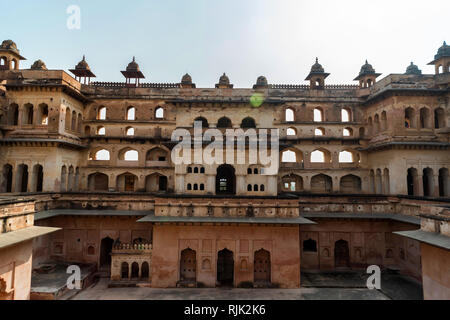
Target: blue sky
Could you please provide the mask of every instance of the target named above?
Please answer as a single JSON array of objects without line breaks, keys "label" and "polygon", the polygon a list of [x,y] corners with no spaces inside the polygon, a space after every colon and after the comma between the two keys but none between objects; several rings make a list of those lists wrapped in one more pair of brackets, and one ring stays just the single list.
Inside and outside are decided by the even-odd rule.
[{"label": "blue sky", "polygon": [[[22,55],[29,59],[21,66],[27,68],[37,59],[42,59],[49,69],[70,69],[85,55],[98,81],[124,81],[121,73],[134,55],[146,77],[145,82],[179,82],[183,74],[188,72],[198,87],[213,87],[222,73],[226,72],[235,87],[251,87],[259,75],[265,75],[270,83],[303,83],[316,56],[330,75],[327,84],[351,83],[366,59],[384,76],[390,73],[403,73],[410,61],[414,61],[424,73],[433,73],[433,66],[427,66],[444,40],[450,42],[450,0],[411,1],[395,0],[386,1],[336,0],[307,1],[297,0],[135,0],[131,1],[43,0],[4,1],[0,15],[0,39],[14,39]],[[68,5],[78,5],[81,10],[81,30],[69,30],[66,26]]]}]

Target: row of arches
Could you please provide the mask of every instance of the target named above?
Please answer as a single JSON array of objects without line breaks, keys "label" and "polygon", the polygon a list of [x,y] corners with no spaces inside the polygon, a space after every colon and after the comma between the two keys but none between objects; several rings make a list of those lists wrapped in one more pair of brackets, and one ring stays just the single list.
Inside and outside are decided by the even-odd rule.
[{"label": "row of arches", "polygon": [[251,185],[253,184],[248,184],[247,187],[247,191],[252,192],[250,191],[256,192],[261,191],[259,192],[264,192],[265,190],[265,185],[263,184],[259,185],[257,184]]},{"label": "row of arches", "polygon": [[[232,286],[234,283],[234,274],[235,268],[234,253],[230,250],[225,248],[217,252],[216,281],[221,286]],[[269,251],[262,248],[254,252],[253,268],[254,280],[255,283],[271,283],[271,255]],[[179,271],[180,282],[197,282],[197,254],[195,250],[188,248],[181,251],[180,256],[180,273]],[[203,257],[201,263],[201,270],[211,270],[211,262],[209,257]],[[239,268],[244,271],[248,271],[248,263],[247,259],[242,259],[239,261]]]},{"label": "row of arches", "polygon": [[82,124],[83,120],[82,115],[81,113],[78,113],[74,110],[71,111],[70,108],[66,108],[65,119],[65,130],[67,131],[71,131],[81,133],[82,131]]},{"label": "row of arches", "polygon": [[203,174],[205,173],[205,169],[202,165],[202,167],[196,167],[188,166],[187,169],[187,173],[191,173],[198,174],[198,173]]},{"label": "row of arches", "polygon": [[11,58],[6,57],[8,56],[0,56],[0,70],[18,70],[19,68],[19,61],[15,58],[11,57]]},{"label": "row of arches", "polygon": [[[217,120],[216,128],[232,128],[232,121],[227,117],[222,117]],[[243,128],[256,128],[256,121],[251,117],[245,117],[241,122],[240,127]],[[194,123],[197,122],[201,122],[202,128],[209,128],[209,123],[207,119],[203,117],[198,117],[194,119]]]},{"label": "row of arches", "polygon": [[33,104],[29,103],[24,104],[21,108],[17,103],[14,103],[9,106],[6,119],[6,124],[15,126],[20,125],[48,125],[49,109],[48,105],[44,103],[39,104],[38,106],[34,106]]},{"label": "row of arches", "polygon": [[373,116],[373,120],[372,121],[372,116],[369,116],[367,123],[368,123],[368,130],[370,134],[375,134],[379,132],[383,132],[383,131],[387,130],[387,112],[385,111],[381,111],[381,117],[378,113]]},{"label": "row of arches", "polygon": [[441,168],[436,172],[431,168],[427,167],[420,171],[417,168],[411,167],[407,169],[407,191],[408,195],[420,196],[437,197],[446,197],[450,196],[450,183],[449,172],[448,168]]},{"label": "row of arches", "polygon": [[[289,148],[281,151],[281,163],[303,163],[304,159],[303,152],[295,148]],[[331,152],[324,148],[320,148],[310,152],[309,159],[310,163],[332,163],[332,157]],[[360,162],[360,157],[359,153],[353,150],[349,149],[338,152],[338,163],[353,163]]]},{"label": "row of arches", "polygon": [[[325,116],[324,109],[321,107],[317,107],[313,109],[313,121],[316,122],[321,122],[326,121],[324,114]],[[341,116],[340,121],[343,122],[348,122],[352,121],[352,112],[350,108],[345,107],[341,109]],[[295,113],[295,109],[289,107],[285,109],[285,122],[295,122],[296,120]]]},{"label": "row of arches", "polygon": [[[329,193],[333,191],[333,182],[332,178],[328,175],[322,173],[313,176],[310,180],[310,191],[314,193]],[[339,192],[346,193],[361,193],[362,189],[361,177],[352,174],[348,174],[340,178],[339,183]],[[290,174],[282,177],[281,180],[281,190],[285,192],[300,192],[305,190],[304,179],[300,176],[296,174]]]},{"label": "row of arches", "polygon": [[445,114],[444,109],[440,107],[436,108],[432,111],[429,107],[423,107],[416,111],[416,109],[412,107],[406,107],[404,114],[404,118],[405,128],[418,128],[422,129],[427,128],[433,128],[438,129],[446,127],[445,118]]},{"label": "row of arches", "polygon": [[205,189],[205,185],[203,183],[199,184],[195,183],[194,184],[188,183],[187,186],[187,190],[190,191],[195,190],[193,191],[201,190],[199,191],[204,191]]},{"label": "row of arches", "polygon": [[[136,115],[136,107],[132,106],[130,106],[126,108],[125,120],[132,121],[133,121],[137,120]],[[107,120],[107,107],[104,106],[100,106],[97,111],[96,119],[99,120]],[[165,113],[165,112],[164,108],[159,106],[155,109],[154,114],[154,119],[164,119]]]},{"label": "row of arches", "polygon": [[[318,127],[314,129],[314,135],[315,137],[326,136],[326,129],[322,127]],[[349,127],[346,127],[342,129],[342,136],[345,137],[350,137],[354,135],[353,129]],[[286,129],[286,135],[289,137],[293,137],[297,136],[297,129],[293,127],[290,127]],[[365,133],[365,131],[364,127],[360,127],[359,130],[359,137],[363,137]],[[336,135],[332,135],[333,137]]]},{"label": "row of arches", "polygon": [[[168,155],[168,151],[159,147],[154,147],[146,152],[146,156],[145,157],[146,161],[168,161],[169,157]],[[139,161],[139,152],[136,150],[128,147],[121,149],[118,153],[118,160],[129,161]],[[107,161],[111,160],[110,154],[109,150],[100,148],[94,148],[89,154],[88,160],[96,160]]]},{"label": "row of arches", "polygon": [[121,270],[120,272],[122,281],[123,280],[148,280],[149,278],[149,263],[145,261],[140,264],[137,262],[132,262],[131,264],[131,268],[128,262],[122,262],[121,266]]},{"label": "row of arches", "polygon": [[[168,187],[168,177],[159,173],[153,173],[146,176],[145,179],[145,191],[150,192],[167,191]],[[109,176],[105,174],[100,172],[96,172],[88,175],[88,189],[91,191],[109,191],[110,187],[109,182]],[[138,177],[131,173],[127,172],[122,174],[121,174],[116,177],[116,190],[119,191],[132,192],[137,191]]]},{"label": "row of arches", "polygon": [[69,166],[63,165],[61,169],[60,190],[61,192],[72,191],[77,191],[79,190],[80,178],[80,171],[79,167],[75,167],[71,165]]},{"label": "row of arches", "polygon": [[44,172],[42,164],[35,164],[30,170],[28,164],[20,164],[15,168],[10,164],[4,164],[2,169],[2,173],[0,181],[0,193],[21,192],[43,192]]},{"label": "row of arches", "polygon": [[370,193],[379,194],[390,194],[390,184],[389,169],[385,168],[383,170],[379,168],[378,169],[374,169],[370,170],[369,175],[369,189]]}]

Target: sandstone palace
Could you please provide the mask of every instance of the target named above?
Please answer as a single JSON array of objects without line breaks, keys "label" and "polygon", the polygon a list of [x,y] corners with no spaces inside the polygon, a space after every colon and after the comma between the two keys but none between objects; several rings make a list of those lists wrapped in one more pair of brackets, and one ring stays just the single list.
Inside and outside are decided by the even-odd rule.
[{"label": "sandstone palace", "polygon": [[[235,88],[225,72],[211,88],[198,88],[188,73],[175,83],[144,82],[151,76],[140,68],[135,58],[121,71],[124,82],[96,82],[94,71],[84,57],[72,70],[49,70],[41,59],[34,62],[28,70],[19,65],[25,59],[13,40],[4,40],[0,48],[0,299],[29,299],[43,294],[30,289],[32,274],[41,273],[54,262],[90,266],[92,271],[109,277],[111,285],[143,285],[157,288],[235,286],[298,288],[302,285],[301,271],[365,270],[370,264],[408,275],[422,282],[425,299],[450,299],[450,89],[450,45],[430,49],[430,64],[436,68],[434,74],[423,74],[417,65],[405,61],[405,73],[381,77],[367,60],[355,74],[354,85],[325,84],[328,74],[317,58],[308,74],[299,75],[307,84],[273,84],[263,75],[249,88]],[[224,161],[220,163],[174,164],[171,153],[178,142],[172,139],[173,130],[182,129],[193,134],[195,121],[200,121],[203,131],[224,132],[228,129],[279,130],[279,147],[268,151],[280,155],[277,172],[268,172],[262,163]]]}]

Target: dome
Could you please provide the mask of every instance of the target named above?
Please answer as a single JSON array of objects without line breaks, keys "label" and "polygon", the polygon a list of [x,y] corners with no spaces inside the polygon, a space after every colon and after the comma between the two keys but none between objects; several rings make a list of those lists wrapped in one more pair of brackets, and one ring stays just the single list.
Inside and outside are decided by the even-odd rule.
[{"label": "dome", "polygon": [[450,55],[450,46],[445,43],[447,42],[444,41],[442,46],[438,49],[437,53],[434,58],[436,60],[442,57],[449,57]]},{"label": "dome", "polygon": [[18,52],[18,50],[16,44],[11,40],[4,40],[1,45],[0,48],[2,49],[11,50],[17,52]]},{"label": "dome", "polygon": [[183,84],[192,84],[192,80],[191,76],[187,73],[182,77],[181,82]]},{"label": "dome", "polygon": [[318,63],[318,59],[316,56],[316,61],[314,65],[311,68],[311,72],[309,73],[324,73],[324,69],[321,64]]},{"label": "dome", "polygon": [[48,70],[45,64],[42,60],[38,59],[40,60],[37,60],[32,64],[31,69],[34,70]]},{"label": "dome", "polygon": [[359,75],[368,74],[375,74],[375,69],[371,66],[373,65],[369,64],[367,60],[366,60],[365,64],[362,66],[360,71]]},{"label": "dome", "polygon": [[76,65],[75,69],[79,69],[77,70],[84,69],[90,69],[90,68],[88,64],[85,59],[85,57],[83,54],[83,59]]},{"label": "dome", "polygon": [[229,85],[230,83],[230,81],[228,77],[224,72],[223,75],[220,77],[219,82],[220,85]]},{"label": "dome", "polygon": [[405,74],[412,75],[412,74],[417,75],[421,75],[422,73],[418,66],[413,64],[413,62],[411,62],[411,63],[407,68]]},{"label": "dome", "polygon": [[129,63],[126,69],[126,71],[139,71],[139,65],[135,62],[135,58],[134,56],[132,62]]},{"label": "dome", "polygon": [[268,82],[265,76],[260,76],[257,78],[256,85],[259,86],[268,86]]}]

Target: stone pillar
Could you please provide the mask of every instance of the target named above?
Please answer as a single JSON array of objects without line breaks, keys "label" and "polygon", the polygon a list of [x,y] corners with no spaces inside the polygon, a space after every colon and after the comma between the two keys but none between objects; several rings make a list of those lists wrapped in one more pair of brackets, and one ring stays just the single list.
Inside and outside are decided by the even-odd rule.
[{"label": "stone pillar", "polygon": [[109,177],[108,185],[109,189],[109,191],[115,191],[116,189],[116,178],[114,174],[111,174],[107,177]]},{"label": "stone pillar", "polygon": [[215,174],[207,174],[207,182],[205,188],[206,186],[206,192],[208,193],[215,194]]},{"label": "stone pillar", "polygon": [[[436,175],[435,173],[433,177],[434,183],[433,189],[434,187],[432,194],[432,196],[437,197],[439,197],[439,174],[437,173]],[[437,172],[439,172],[438,170]]]},{"label": "stone pillar", "polygon": [[311,167],[310,164],[311,163],[310,160],[311,155],[309,154],[312,152],[306,151],[304,154],[304,168],[307,169]]},{"label": "stone pillar", "polygon": [[336,193],[340,191],[340,182],[338,177],[332,177],[331,175],[332,181],[332,191]]},{"label": "stone pillar", "polygon": [[424,195],[423,190],[423,176],[421,172],[418,172],[416,179],[414,182],[414,186],[416,187],[417,186],[417,195],[414,189],[414,194],[414,195],[421,196],[423,196]]},{"label": "stone pillar", "polygon": [[304,176],[303,179],[303,185],[304,191],[308,192],[311,191],[311,187],[310,176]]},{"label": "stone pillar", "polygon": [[236,195],[241,195],[246,193],[245,175],[236,175]]}]

